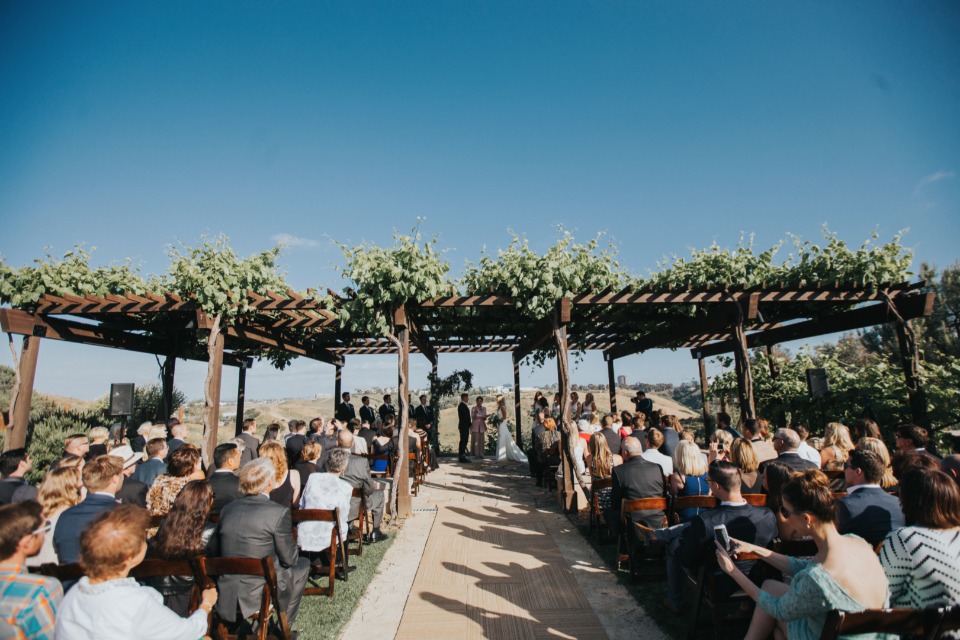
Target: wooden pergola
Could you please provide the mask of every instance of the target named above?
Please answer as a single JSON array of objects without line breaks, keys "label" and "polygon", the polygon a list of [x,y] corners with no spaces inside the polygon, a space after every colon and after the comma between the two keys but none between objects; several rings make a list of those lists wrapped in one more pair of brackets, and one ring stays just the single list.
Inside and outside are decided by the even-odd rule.
[{"label": "wooden pergola", "polygon": [[[521,444],[520,365],[525,358],[545,348],[556,356],[566,444],[572,434],[567,403],[570,389],[568,351],[601,350],[607,363],[611,409],[616,411],[615,360],[656,348],[689,348],[698,365],[707,418],[705,357],[734,353],[742,417],[755,417],[749,349],[892,322],[896,324],[914,421],[927,424],[925,403],[916,373],[918,358],[908,320],[930,315],[935,294],[922,291],[923,281],[869,287],[822,283],[802,288],[775,285],[762,287],[668,290],[628,287],[618,290],[587,291],[559,299],[551,312],[536,320],[523,316],[511,298],[494,294],[451,295],[394,307],[389,338],[345,330],[335,310],[326,309],[320,300],[293,292],[257,294],[249,291],[241,306],[248,310],[216,331],[213,320],[190,300],[174,295],[45,296],[30,309],[0,309],[2,331],[23,336],[18,390],[4,447],[15,448],[25,443],[40,340],[51,339],[164,355],[163,390],[170,407],[176,358],[212,361],[208,408],[211,413],[202,446],[206,456],[216,446],[221,373],[223,365],[240,367],[236,424],[238,432],[242,425],[246,367],[265,349],[324,362],[335,366],[335,398],[340,397],[341,373],[347,355],[394,354],[398,356],[398,394],[402,403],[409,394],[409,355],[420,353],[429,359],[436,373],[440,353],[512,353],[516,439]],[[564,495],[567,508],[576,508],[575,473],[568,455],[564,455]],[[406,464],[399,466],[398,505],[401,515],[411,510]],[[407,438],[400,437],[401,459],[405,459]],[[401,411],[401,427],[408,429],[406,411]]]}]

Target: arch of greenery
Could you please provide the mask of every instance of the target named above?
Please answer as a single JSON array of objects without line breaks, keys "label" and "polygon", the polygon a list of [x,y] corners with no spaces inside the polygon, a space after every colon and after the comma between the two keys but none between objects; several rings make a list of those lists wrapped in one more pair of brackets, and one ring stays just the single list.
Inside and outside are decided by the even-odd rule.
[{"label": "arch of greenery", "polygon": [[[410,353],[427,356],[436,371],[440,353],[510,352],[513,358],[517,439],[521,440],[519,382],[521,362],[538,366],[555,356],[562,401],[566,504],[576,509],[575,484],[583,482],[569,462],[576,429],[569,421],[569,351],[601,350],[608,365],[612,406],[615,410],[615,360],[654,348],[688,348],[698,362],[707,422],[705,357],[733,352],[742,416],[754,417],[749,349],[893,321],[897,327],[913,419],[926,422],[925,400],[916,374],[917,354],[908,320],[930,314],[934,299],[921,282],[907,282],[910,256],[897,237],[888,243],[851,249],[829,233],[823,246],[795,240],[790,257],[776,261],[780,245],[758,254],[742,242],[733,252],[716,246],[673,261],[645,278],[630,275],[617,263],[615,247],[600,247],[599,238],[580,245],[566,232],[544,253],[537,253],[519,236],[505,249],[467,265],[461,279],[454,281],[436,239],[424,240],[416,233],[395,236],[394,247],[342,246],[347,265],[342,274],[352,285],[342,293],[291,290],[277,267],[278,247],[243,259],[222,238],[170,251],[170,271],[161,277],[144,278],[128,265],[93,268],[88,253],[78,248],[58,260],[50,257],[18,270],[0,261],[0,322],[13,347],[13,335],[23,336],[5,448],[23,447],[29,426],[30,402],[41,340],[55,339],[164,355],[164,395],[172,394],[176,359],[206,360],[203,454],[206,460],[216,445],[222,366],[240,367],[237,424],[242,421],[245,372],[254,359],[265,359],[282,370],[295,356],[315,359],[336,366],[336,396],[346,355],[397,354],[399,398],[408,397]],[[398,465],[398,514],[411,508],[406,465]],[[401,411],[401,429],[407,430],[407,411]],[[401,437],[401,459],[408,439]]]}]

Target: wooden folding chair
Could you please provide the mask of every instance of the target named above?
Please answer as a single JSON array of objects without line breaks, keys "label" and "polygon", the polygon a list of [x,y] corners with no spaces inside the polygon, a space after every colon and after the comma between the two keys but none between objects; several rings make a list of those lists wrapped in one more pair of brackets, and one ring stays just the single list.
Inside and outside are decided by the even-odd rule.
[{"label": "wooden folding chair", "polygon": [[742,494],[742,498],[749,504],[752,506],[764,507],[767,506],[767,494]]},{"label": "wooden folding chair", "polygon": [[[201,590],[199,585],[196,581],[194,569],[188,559],[171,561],[155,559],[146,559],[130,570],[129,576],[140,581],[155,578],[170,576],[182,576],[187,577],[193,581],[187,614],[192,614],[200,604],[201,598]],[[166,596],[163,603],[170,608],[170,604]]]},{"label": "wooden folding chair", "polygon": [[322,576],[321,567],[311,563],[309,583],[304,591],[304,595],[325,595],[333,598],[336,578],[336,570],[339,564],[345,581],[348,579],[348,555],[340,529],[339,508],[330,510],[318,509],[300,509],[292,510],[292,518],[294,529],[294,535],[296,535],[297,525],[304,522],[329,522],[333,525],[329,550],[330,558],[327,575],[328,583],[326,587],[320,586],[317,579]]},{"label": "wooden folding chair", "polygon": [[939,638],[945,631],[943,623],[947,610],[942,608],[914,609],[897,608],[893,609],[870,609],[854,613],[833,610],[829,612],[819,640],[835,640],[841,637],[856,634],[882,632],[932,640]]},{"label": "wooden folding chair", "polygon": [[[372,454],[366,454],[371,467],[371,476],[379,478],[391,478],[394,472],[393,465],[393,457],[388,453],[376,455]],[[374,461],[382,461],[386,461],[387,465],[385,471],[373,471]]]},{"label": "wooden folding chair", "polygon": [[591,492],[588,531],[592,531],[596,527],[598,535],[598,542],[603,541],[603,521],[599,503],[599,492],[605,489],[612,488],[612,476],[600,479],[592,477],[591,482]]},{"label": "wooden folding chair", "polygon": [[705,496],[676,496],[671,502],[668,514],[668,522],[672,525],[679,524],[680,520],[679,511],[683,509],[692,508],[710,509],[719,505],[719,500],[713,496],[707,495]]},{"label": "wooden folding chair", "polygon": [[[687,636],[688,640],[693,640],[697,634],[700,610],[705,603],[710,608],[715,638],[720,640],[725,622],[720,612],[720,606],[727,603],[751,601],[752,599],[742,590],[737,590],[728,596],[721,599],[718,595],[716,582],[718,567],[715,550],[711,548],[704,552],[703,559],[695,575],[686,574],[688,584],[693,587],[694,591],[693,605],[691,613]],[[737,562],[749,560],[761,560],[757,554],[740,552]]]},{"label": "wooden folding chair", "polygon": [[[640,575],[637,569],[637,534],[633,520],[629,517],[631,512],[649,510],[659,510],[664,513],[662,527],[667,523],[666,514],[668,507],[667,498],[662,497],[635,499],[622,499],[620,515],[621,519],[617,553],[617,571],[621,570],[624,562],[627,562],[632,580],[637,580]],[[651,580],[666,580],[666,573],[662,565],[662,558],[655,559],[661,566],[661,570],[655,573],[644,572],[642,577]]]},{"label": "wooden folding chair", "polygon": [[422,481],[422,459],[419,453],[413,452],[409,452],[408,457],[409,463],[412,463],[413,470],[411,491],[414,496],[418,496],[419,487]]},{"label": "wooden folding chair", "polygon": [[147,528],[158,528],[163,520],[166,516],[166,514],[161,515],[151,514],[149,523]]},{"label": "wooden folding chair", "polygon": [[[560,447],[560,443],[556,443],[548,448],[545,453],[545,457],[546,463],[543,472],[543,478],[546,480],[545,487],[548,491],[555,491],[557,487],[556,475],[559,469]],[[549,462],[551,460],[557,460],[556,464]]]},{"label": "wooden folding chair", "polygon": [[[352,498],[359,498],[360,501],[357,521],[358,525],[353,533],[347,532],[346,551],[349,555],[355,555],[362,558],[363,548],[363,539],[367,529],[367,513],[365,499],[360,488],[354,488],[352,494]],[[350,547],[353,542],[358,543],[355,549]]]},{"label": "wooden folding chair", "polygon": [[[258,640],[267,640],[271,609],[276,616],[283,640],[290,640],[291,635],[286,613],[279,605],[277,576],[272,556],[258,559],[234,557],[214,558],[199,556],[190,560],[196,581],[205,588],[213,587],[217,578],[226,575],[237,575],[262,577],[264,582],[259,610],[250,617],[259,623],[256,636]],[[227,640],[243,637],[235,634],[230,634],[215,606],[210,615],[210,632],[220,640]]]},{"label": "wooden folding chair", "polygon": [[39,573],[46,576],[55,578],[62,583],[67,582],[74,582],[78,580],[85,574],[83,569],[79,563],[60,564],[52,563],[45,563],[39,567]]}]

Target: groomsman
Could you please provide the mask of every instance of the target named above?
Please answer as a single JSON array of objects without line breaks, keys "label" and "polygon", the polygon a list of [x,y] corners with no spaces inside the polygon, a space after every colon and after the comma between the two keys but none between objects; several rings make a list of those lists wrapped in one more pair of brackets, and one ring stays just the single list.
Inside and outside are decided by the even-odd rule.
[{"label": "groomsman", "polygon": [[471,418],[470,409],[467,401],[469,397],[467,393],[463,393],[458,407],[459,453],[459,461],[462,463],[467,462],[471,462],[471,459],[467,457],[466,452],[469,438],[471,423]]},{"label": "groomsman", "polygon": [[355,409],[350,401],[351,397],[349,392],[344,392],[342,395],[342,401],[339,405],[336,412],[336,418],[341,422],[345,424],[357,417]]},{"label": "groomsman", "polygon": [[359,412],[361,423],[366,422],[373,426],[376,420],[376,413],[370,405],[370,400],[369,396],[363,396],[361,401],[362,405]]},{"label": "groomsman", "polygon": [[397,416],[397,411],[391,401],[391,396],[388,394],[383,396],[383,404],[381,404],[378,411],[382,422],[386,424],[388,416]]}]

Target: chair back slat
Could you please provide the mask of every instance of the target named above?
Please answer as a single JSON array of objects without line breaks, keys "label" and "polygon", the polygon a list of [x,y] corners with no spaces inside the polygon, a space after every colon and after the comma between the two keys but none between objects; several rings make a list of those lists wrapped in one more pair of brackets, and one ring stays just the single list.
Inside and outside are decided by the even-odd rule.
[{"label": "chair back slat", "polygon": [[821,636],[821,640],[835,640],[840,637],[855,634],[880,632],[916,636],[932,640],[939,637],[946,610],[939,608],[917,609],[895,608],[897,609],[870,609],[858,612],[845,612],[833,610],[828,613]]},{"label": "chair back slat", "polygon": [[674,511],[687,508],[704,508],[708,509],[713,508],[719,505],[719,500],[715,497],[707,495],[708,496],[679,496],[673,499],[672,507]]},{"label": "chair back slat", "polygon": [[291,511],[292,517],[292,521],[294,525],[304,522],[310,521],[331,522],[338,523],[339,521],[336,509],[329,510],[325,509],[295,509]]},{"label": "chair back slat", "polygon": [[130,570],[129,576],[138,579],[167,576],[193,576],[193,570],[189,560],[185,559],[181,560],[144,559],[141,563]]},{"label": "chair back slat", "polygon": [[42,575],[55,578],[61,582],[79,580],[85,573],[79,563],[60,564],[50,563],[45,563],[38,568]]},{"label": "chair back slat", "polygon": [[767,494],[742,494],[742,498],[749,504],[752,506],[764,507],[767,506]]},{"label": "chair back slat", "polygon": [[645,510],[661,510],[666,511],[668,505],[666,497],[650,497],[652,498],[629,499],[623,499],[621,506],[621,513],[624,514],[634,511]]}]

